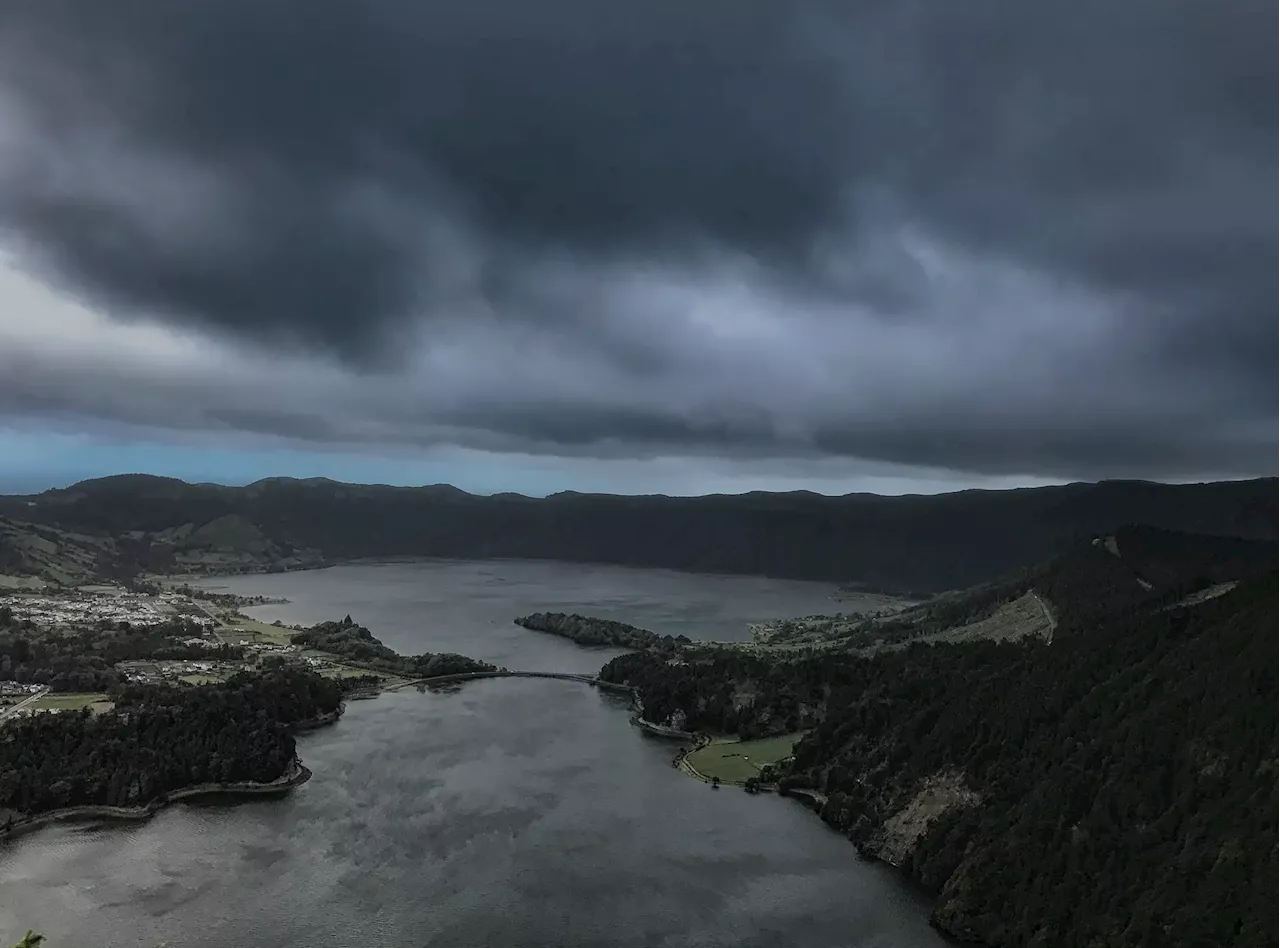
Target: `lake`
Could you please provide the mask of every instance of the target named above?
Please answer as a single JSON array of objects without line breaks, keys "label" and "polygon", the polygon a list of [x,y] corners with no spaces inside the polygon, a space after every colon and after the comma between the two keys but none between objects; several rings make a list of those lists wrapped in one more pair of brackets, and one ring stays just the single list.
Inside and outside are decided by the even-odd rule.
[{"label": "lake", "polygon": [[[852,846],[793,801],[707,787],[670,767],[673,746],[630,727],[625,701],[578,683],[531,679],[477,681],[440,693],[409,691],[351,704],[338,725],[299,737],[300,753],[315,777],[285,799],[169,808],[147,823],[112,827],[56,826],[18,839],[0,851],[0,935],[15,940],[29,926],[50,935],[49,948],[270,944],[275,948],[370,945],[523,948],[940,948],[945,942],[927,926],[927,906],[891,869],[859,861]],[[697,638],[744,638],[746,622],[833,609],[828,588],[813,584],[553,563],[434,562],[349,565],[315,572],[231,578],[208,584],[244,594],[285,595],[292,603],[252,610],[259,618],[308,623],[348,613],[400,651],[459,651],[515,668],[593,671],[615,651],[586,649],[511,625],[515,614],[541,610],[579,611]]]}]

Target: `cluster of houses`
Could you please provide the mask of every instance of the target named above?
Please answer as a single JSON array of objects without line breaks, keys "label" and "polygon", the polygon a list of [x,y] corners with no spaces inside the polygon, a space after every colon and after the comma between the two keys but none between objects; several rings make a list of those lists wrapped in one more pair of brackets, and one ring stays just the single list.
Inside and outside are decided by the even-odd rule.
[{"label": "cluster of houses", "polygon": [[50,709],[37,709],[28,699],[45,694],[48,690],[47,686],[33,683],[20,683],[12,681],[0,681],[0,721],[13,717],[36,713]]},{"label": "cluster of houses", "polygon": [[[117,663],[116,667],[129,681],[158,683],[197,676],[224,677],[246,669],[248,664],[238,661],[221,661],[198,659],[160,660],[126,661]],[[238,643],[249,652],[261,655],[276,655],[288,661],[305,665],[317,670],[329,667],[332,663],[320,658],[303,655],[300,646],[248,642],[243,640]],[[218,643],[206,639],[190,638],[184,644],[199,647],[212,647]]]},{"label": "cluster of houses", "polygon": [[186,605],[184,597],[171,594],[153,596],[124,593],[68,592],[56,595],[38,594],[23,594],[0,596],[0,608],[8,607],[18,620],[30,620],[38,625],[92,624],[100,621],[127,622],[135,626],[152,626],[171,620],[176,612],[186,612],[185,619],[200,625],[213,626],[214,620],[203,613],[195,614],[179,607]]},{"label": "cluster of houses", "polygon": [[231,674],[243,667],[242,663],[198,660],[146,660],[142,661],[125,661],[117,663],[116,667],[130,682],[153,683],[176,680],[189,676],[200,676],[219,677]]},{"label": "cluster of houses", "polygon": [[19,683],[15,681],[0,681],[0,698],[16,698],[20,699],[45,690],[45,686],[32,683]]}]

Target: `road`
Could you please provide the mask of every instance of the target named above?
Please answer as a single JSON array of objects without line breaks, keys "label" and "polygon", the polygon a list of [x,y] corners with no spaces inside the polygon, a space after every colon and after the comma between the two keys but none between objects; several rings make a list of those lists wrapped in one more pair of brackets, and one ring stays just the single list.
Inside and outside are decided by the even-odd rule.
[{"label": "road", "polygon": [[1037,592],[1031,589],[1030,594],[1043,611],[1049,627],[1046,637],[1046,644],[1052,643],[1054,632],[1056,628],[1057,622],[1052,611],[1048,605]]},{"label": "road", "polygon": [[8,717],[16,714],[29,705],[48,694],[49,688],[45,688],[40,691],[33,693],[22,701],[0,712],[0,722],[8,718]]},{"label": "road", "polygon": [[220,620],[202,602],[192,597],[188,600],[203,612],[212,620],[213,624],[210,628],[210,631],[219,642],[226,644],[226,640],[217,629],[220,624]]}]

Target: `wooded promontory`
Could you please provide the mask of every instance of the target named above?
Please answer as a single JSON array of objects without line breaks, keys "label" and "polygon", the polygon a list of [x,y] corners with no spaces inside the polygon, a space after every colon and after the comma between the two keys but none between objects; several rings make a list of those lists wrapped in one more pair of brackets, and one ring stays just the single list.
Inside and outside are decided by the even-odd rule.
[{"label": "wooded promontory", "polygon": [[515,624],[528,629],[560,636],[581,645],[592,646],[609,646],[639,650],[656,649],[670,650],[692,642],[687,636],[660,635],[654,632],[618,621],[563,613],[536,613],[514,619]]}]

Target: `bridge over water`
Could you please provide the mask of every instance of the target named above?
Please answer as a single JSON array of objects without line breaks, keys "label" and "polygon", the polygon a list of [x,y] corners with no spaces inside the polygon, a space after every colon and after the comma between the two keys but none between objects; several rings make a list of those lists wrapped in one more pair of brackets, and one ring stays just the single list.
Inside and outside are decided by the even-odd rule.
[{"label": "bridge over water", "polygon": [[585,674],[529,671],[487,671],[436,676],[410,680],[386,690],[392,691],[411,686],[445,684],[481,679],[511,677],[556,679],[581,682],[602,690],[631,695],[633,689],[629,686],[602,680],[597,677]]}]

